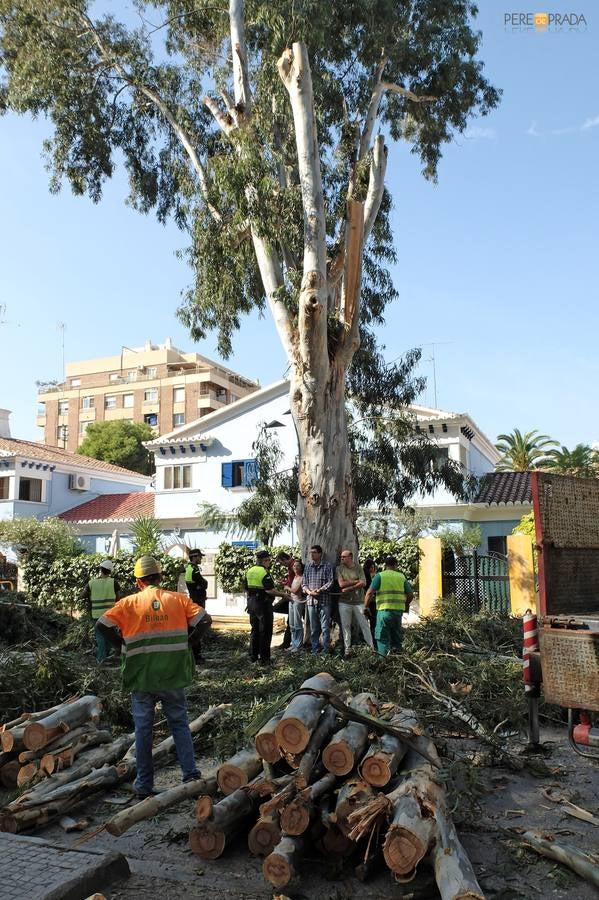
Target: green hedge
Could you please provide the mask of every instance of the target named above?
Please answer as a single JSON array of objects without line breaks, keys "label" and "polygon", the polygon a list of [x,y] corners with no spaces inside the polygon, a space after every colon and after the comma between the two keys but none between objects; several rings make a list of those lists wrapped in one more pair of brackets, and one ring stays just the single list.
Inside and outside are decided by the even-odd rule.
[{"label": "green hedge", "polygon": [[[85,610],[85,604],[81,599],[89,579],[98,575],[100,561],[107,558],[105,554],[85,554],[69,558],[57,559],[49,565],[39,560],[30,559],[24,566],[24,574],[29,600],[59,610]],[[119,584],[122,594],[126,595],[137,591],[133,570],[135,559],[133,554],[123,552],[113,559],[113,575]],[[172,590],[177,588],[179,576],[184,571],[186,563],[184,559],[177,559],[164,554],[157,554],[163,570],[163,586]]]},{"label": "green hedge", "polygon": [[[401,539],[388,541],[371,539],[364,540],[360,547],[359,558],[362,564],[368,556],[374,560],[381,567],[386,556],[393,555],[397,557],[400,569],[413,584],[418,575],[419,553],[417,539],[407,536]],[[244,591],[243,580],[245,573],[255,562],[255,550],[242,546],[235,546],[225,542],[220,544],[215,561],[215,573],[223,591],[237,593]],[[272,573],[276,584],[281,584],[286,574],[286,568],[273,561]],[[299,555],[299,548],[286,546],[269,547],[274,561],[277,553],[282,550],[295,556]]]}]

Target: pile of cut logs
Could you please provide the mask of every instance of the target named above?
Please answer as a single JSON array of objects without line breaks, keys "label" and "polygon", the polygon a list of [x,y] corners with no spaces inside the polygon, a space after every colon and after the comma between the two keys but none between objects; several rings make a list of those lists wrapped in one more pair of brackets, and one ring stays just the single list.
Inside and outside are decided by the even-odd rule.
[{"label": "pile of cut logs", "polygon": [[[387,719],[377,718],[377,699],[367,692],[342,700],[342,690],[330,674],[322,673],[307,680],[283,709],[256,733],[253,746],[244,749],[217,770],[216,784],[196,802],[197,824],[190,830],[190,848],[203,859],[219,858],[236,835],[246,832],[250,853],[263,858],[263,875],[277,890],[286,886],[300,874],[303,857],[315,849],[327,857],[354,857],[358,876],[363,878],[382,860],[399,881],[411,881],[421,860],[431,863],[442,900],[475,900],[484,896],[450,817],[443,786],[435,771],[441,766],[434,744],[424,733],[411,710],[396,708]],[[217,801],[213,795],[219,790],[225,796]]]},{"label": "pile of cut logs", "polygon": [[[0,810],[0,831],[15,833],[42,827],[94,794],[111,789],[135,776],[134,734],[125,734],[115,739],[108,731],[98,727],[102,706],[97,696],[89,695],[69,700],[50,709],[33,713],[25,713],[17,719],[0,726],[1,753],[0,758],[0,780],[5,788],[27,787],[26,791]],[[171,761],[174,754],[174,741],[170,736],[153,748],[153,760],[156,768]],[[206,724],[230,708],[228,703],[210,708],[189,724],[193,735]]]}]

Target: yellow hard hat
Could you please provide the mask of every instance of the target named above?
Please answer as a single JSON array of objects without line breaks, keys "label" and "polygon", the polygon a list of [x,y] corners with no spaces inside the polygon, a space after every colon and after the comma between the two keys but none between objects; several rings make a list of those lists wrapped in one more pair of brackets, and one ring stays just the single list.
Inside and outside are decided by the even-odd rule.
[{"label": "yellow hard hat", "polygon": [[142,579],[148,576],[156,574],[161,574],[162,570],[159,562],[149,555],[146,555],[139,558],[136,562],[134,568],[134,577]]}]

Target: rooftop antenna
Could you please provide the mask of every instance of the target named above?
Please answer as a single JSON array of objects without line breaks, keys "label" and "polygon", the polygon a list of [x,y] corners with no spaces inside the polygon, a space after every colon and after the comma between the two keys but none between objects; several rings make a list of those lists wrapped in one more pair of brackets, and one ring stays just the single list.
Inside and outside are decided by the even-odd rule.
[{"label": "rooftop antenna", "polygon": [[0,325],[15,325],[16,327],[20,327],[20,323],[16,322],[7,321],[5,317],[6,316],[7,308],[6,304],[0,304]]},{"label": "rooftop antenna", "polygon": [[432,348],[430,357],[424,358],[428,361],[432,363],[433,373],[434,408],[438,409],[437,389],[436,368],[436,347],[443,345],[453,344],[453,341],[436,341],[434,342],[429,342],[422,345],[423,347],[429,346]]}]

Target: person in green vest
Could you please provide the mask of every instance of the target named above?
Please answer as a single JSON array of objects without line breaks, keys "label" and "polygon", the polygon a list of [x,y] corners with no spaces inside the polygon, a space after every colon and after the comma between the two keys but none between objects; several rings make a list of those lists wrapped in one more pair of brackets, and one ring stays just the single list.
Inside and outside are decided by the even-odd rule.
[{"label": "person in green vest", "polygon": [[269,570],[272,564],[271,555],[265,550],[260,550],[256,555],[256,563],[246,572],[245,581],[247,600],[246,608],[250,618],[251,629],[249,651],[250,661],[268,665],[271,661],[270,657],[273,626],[273,617],[272,598],[279,597],[290,599],[290,593],[283,591],[277,591]]},{"label": "person in green vest", "polygon": [[407,611],[413,598],[413,590],[405,575],[398,571],[398,563],[396,557],[388,556],[385,560],[385,568],[382,572],[375,574],[364,598],[364,606],[367,610],[371,598],[376,594],[376,621],[375,636],[377,651],[380,655],[385,656],[393,649],[401,650],[403,638],[402,625],[402,614]]},{"label": "person in green vest", "polygon": [[[111,608],[120,597],[120,593],[118,585],[112,574],[113,564],[110,559],[105,559],[100,564],[99,575],[89,581],[86,590],[85,597],[92,620],[96,623],[104,613]],[[103,663],[107,658],[111,649],[110,644],[102,633],[95,627],[96,657],[98,663]]]}]

